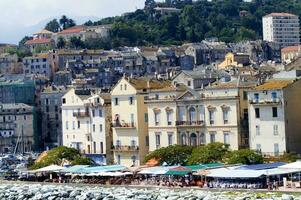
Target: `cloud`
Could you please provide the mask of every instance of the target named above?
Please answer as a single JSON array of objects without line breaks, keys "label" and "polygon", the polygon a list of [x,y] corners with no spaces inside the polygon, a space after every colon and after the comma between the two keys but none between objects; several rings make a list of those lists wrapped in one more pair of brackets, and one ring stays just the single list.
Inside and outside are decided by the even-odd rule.
[{"label": "cloud", "polygon": [[[47,19],[63,15],[79,17],[88,16],[100,18],[111,16],[121,15],[123,13],[133,11],[144,6],[144,0],[0,0],[0,22],[1,32],[11,31],[21,27],[32,26],[46,19]],[[0,40],[2,43],[5,38],[0,33]]]}]

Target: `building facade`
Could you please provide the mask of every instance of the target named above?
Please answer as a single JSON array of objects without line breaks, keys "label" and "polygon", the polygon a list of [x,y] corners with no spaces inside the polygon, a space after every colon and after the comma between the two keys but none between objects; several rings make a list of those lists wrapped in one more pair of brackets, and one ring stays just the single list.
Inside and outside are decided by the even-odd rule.
[{"label": "building facade", "polygon": [[291,46],[300,44],[300,34],[299,17],[296,15],[291,14],[287,13],[272,13],[267,15],[262,18],[263,26],[263,39],[264,41],[273,42],[277,43],[281,45],[281,47]]},{"label": "building facade", "polygon": [[278,156],[286,152],[292,152],[301,153],[300,143],[301,141],[300,130],[301,126],[299,121],[301,108],[299,101],[301,97],[301,91],[300,89],[301,81],[283,80],[271,80],[259,86],[258,86],[252,91],[248,92],[249,104],[250,148],[261,152],[265,155]]},{"label": "building facade", "polygon": [[127,166],[137,166],[142,164],[143,160],[149,149],[148,126],[148,113],[146,103],[145,105],[145,100],[149,92],[154,89],[160,89],[166,87],[166,81],[160,81],[144,78],[131,78],[123,77],[115,86],[111,92],[112,102],[112,115],[113,125],[112,129],[113,133],[113,145],[114,161],[115,163]]},{"label": "building facade", "polygon": [[18,103],[14,104],[0,104],[0,153],[19,153],[30,152],[36,149],[35,148],[35,134],[34,111],[32,107],[22,103]]},{"label": "building facade", "polygon": [[25,75],[33,75],[31,74],[38,75],[43,75],[50,79],[52,76],[53,69],[52,71],[53,65],[52,67],[50,55],[47,53],[40,53],[42,54],[37,54],[33,56],[29,57],[25,57],[23,60],[23,71]]},{"label": "building facade", "polygon": [[41,101],[42,126],[42,140],[44,145],[44,149],[48,149],[56,147],[62,145],[62,118],[61,120],[62,115],[61,108],[62,104],[61,100],[63,95],[65,94],[66,90],[64,87],[51,86],[44,88],[44,89],[41,93],[40,101]]},{"label": "building facade", "polygon": [[104,164],[113,159],[110,157],[111,143],[111,102],[109,94],[102,94],[96,91],[93,92],[89,90],[78,90],[71,88],[62,98],[62,116],[63,138],[63,146],[72,147],[85,154],[98,154],[103,160]]},{"label": "building facade", "polygon": [[150,151],[163,147],[175,144],[197,146],[215,142],[221,142],[230,146],[230,148],[235,150],[244,147],[248,147],[248,130],[247,123],[248,119],[247,100],[244,91],[249,89],[252,86],[245,84],[237,85],[237,83],[231,82],[229,83],[223,83],[194,91],[190,89],[184,91],[179,88],[164,92],[156,91],[152,92],[148,101],[146,101],[148,106]]}]

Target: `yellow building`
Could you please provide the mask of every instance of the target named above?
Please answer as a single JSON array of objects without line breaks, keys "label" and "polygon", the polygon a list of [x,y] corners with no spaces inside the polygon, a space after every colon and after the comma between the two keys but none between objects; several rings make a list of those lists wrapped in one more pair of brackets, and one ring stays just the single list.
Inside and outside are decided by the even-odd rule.
[{"label": "yellow building", "polygon": [[225,69],[232,66],[236,67],[248,65],[249,63],[249,55],[246,54],[232,53],[231,52],[226,54],[225,59],[223,62],[218,65],[218,69]]},{"label": "yellow building", "polygon": [[151,90],[164,88],[170,86],[169,82],[143,78],[131,78],[123,77],[114,87],[111,93],[112,102],[113,138],[113,146],[112,150],[114,155],[114,161],[115,163],[127,166],[136,166],[142,164],[145,156],[149,150],[148,125],[148,114],[147,107],[144,100],[148,98],[148,94]]}]

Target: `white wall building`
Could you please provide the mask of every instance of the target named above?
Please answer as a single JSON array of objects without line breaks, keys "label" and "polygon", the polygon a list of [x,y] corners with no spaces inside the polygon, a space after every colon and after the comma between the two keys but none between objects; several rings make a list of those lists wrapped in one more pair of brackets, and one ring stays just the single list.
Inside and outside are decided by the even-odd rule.
[{"label": "white wall building", "polygon": [[252,91],[248,92],[249,106],[249,121],[250,143],[250,148],[256,150],[260,151],[265,155],[277,156],[286,152],[294,152],[301,153],[301,147],[300,145],[301,141],[301,125],[300,121],[301,113],[301,105],[299,101],[301,97],[301,81],[283,80],[270,80],[262,85],[258,86]]},{"label": "white wall building", "polygon": [[111,148],[111,133],[110,129],[111,123],[111,117],[110,96],[106,94],[100,94],[94,93],[89,90],[76,90],[72,87],[62,98],[62,118],[63,140],[63,145],[68,147],[72,147],[79,150],[81,152],[87,154],[99,154],[104,156],[109,157]]},{"label": "white wall building", "polygon": [[265,41],[278,43],[279,44],[283,47],[297,45],[301,44],[300,43],[300,38],[299,17],[296,15],[291,14],[287,13],[272,13],[267,15],[262,18],[263,26],[263,40]]},{"label": "white wall building", "polygon": [[180,88],[172,88],[168,91],[151,91],[149,98],[146,102],[148,106],[149,124],[150,152],[161,147],[177,144],[196,146],[216,142],[228,144],[230,148],[235,150],[248,144],[246,140],[248,135],[248,131],[243,122],[247,120],[248,113],[247,106],[247,96],[244,96],[244,90],[250,88],[250,85],[246,84],[237,85],[236,81],[228,83],[222,83],[195,91],[188,89],[186,91]]}]

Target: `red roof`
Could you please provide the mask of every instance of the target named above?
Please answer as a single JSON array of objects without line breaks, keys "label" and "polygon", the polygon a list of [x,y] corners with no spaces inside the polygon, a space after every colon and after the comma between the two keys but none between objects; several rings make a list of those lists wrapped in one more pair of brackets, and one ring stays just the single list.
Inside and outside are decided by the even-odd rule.
[{"label": "red roof", "polygon": [[25,44],[26,45],[41,44],[47,44],[51,43],[51,39],[43,38],[41,39],[34,39],[26,41]]},{"label": "red roof", "polygon": [[76,33],[80,33],[80,32],[85,30],[85,26],[83,25],[78,25],[80,26],[75,26],[64,30],[58,33],[59,34],[65,34]]},{"label": "red roof", "polygon": [[298,52],[300,50],[300,46],[299,45],[297,46],[289,46],[281,49],[282,54],[283,53],[294,52]]}]

